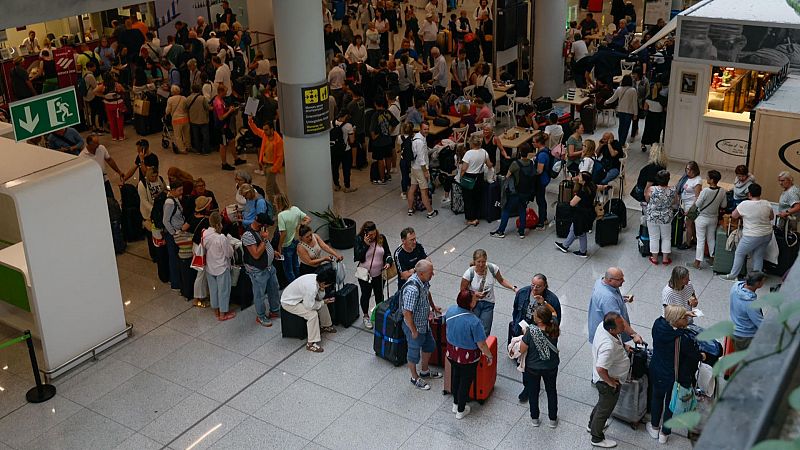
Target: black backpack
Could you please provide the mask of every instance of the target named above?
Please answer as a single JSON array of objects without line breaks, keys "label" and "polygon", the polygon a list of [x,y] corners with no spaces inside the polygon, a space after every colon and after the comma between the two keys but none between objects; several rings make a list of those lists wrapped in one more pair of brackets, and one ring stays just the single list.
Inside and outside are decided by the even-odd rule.
[{"label": "black backpack", "polygon": [[517,194],[527,199],[533,194],[535,169],[533,169],[534,165],[534,161],[527,165],[523,165],[518,161],[516,161],[519,171],[517,175],[517,182],[515,187]]},{"label": "black backpack", "polygon": [[545,168],[551,179],[555,179],[559,176],[559,172],[554,169],[555,159],[551,154],[549,149],[545,147],[537,153],[537,159],[536,163],[538,164],[538,154],[544,152],[547,154],[548,158]]},{"label": "black backpack", "polygon": [[456,170],[455,157],[455,149],[451,146],[446,146],[441,148],[438,155],[439,169],[442,173],[451,174]]},{"label": "black backpack", "polygon": [[334,124],[330,131],[330,149],[332,153],[337,152],[344,152],[346,148],[344,137],[343,128],[344,124],[338,126]]},{"label": "black backpack", "polygon": [[490,84],[490,87],[486,87],[486,81],[488,81],[488,77],[485,77],[482,84],[475,87],[474,91],[474,95],[482,99],[487,104],[491,105],[494,97],[493,88]]},{"label": "black backpack", "polygon": [[405,161],[410,162],[414,160],[413,145],[413,136],[408,136],[410,137],[401,138],[401,158]]},{"label": "black backpack", "polygon": [[[159,229],[163,229],[163,215],[165,202],[168,197],[166,191],[160,192],[154,197],[152,211],[151,209],[150,219],[154,226]],[[178,208],[175,208],[172,214],[174,215]]]}]

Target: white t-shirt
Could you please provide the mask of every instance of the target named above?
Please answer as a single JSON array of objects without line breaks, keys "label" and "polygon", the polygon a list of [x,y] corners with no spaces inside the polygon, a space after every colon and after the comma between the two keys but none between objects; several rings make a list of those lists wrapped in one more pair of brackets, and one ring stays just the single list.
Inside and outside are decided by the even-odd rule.
[{"label": "white t-shirt", "polygon": [[466,152],[463,157],[462,161],[467,163],[468,165],[466,173],[474,174],[478,174],[482,173],[482,168],[485,163],[485,161],[489,159],[488,153],[482,147],[477,149],[471,149]]},{"label": "white t-shirt", "polygon": [[223,63],[220,67],[216,69],[214,81],[214,85],[221,83],[225,86],[226,90],[226,96],[232,95],[231,72],[230,68],[225,64]]},{"label": "white t-shirt", "polygon": [[412,148],[414,155],[414,160],[411,167],[414,169],[420,169],[424,166],[428,167],[429,163],[428,147],[426,140],[420,133],[416,133],[413,137],[412,144]]},{"label": "white t-shirt", "polygon": [[80,152],[79,156],[85,156],[83,157],[93,158],[100,167],[103,174],[104,181],[108,181],[109,179],[106,173],[106,165],[105,161],[111,159],[110,155],[106,148],[102,145],[99,145],[96,150],[94,155],[91,154],[87,148],[85,148]]},{"label": "white t-shirt", "polygon": [[255,70],[255,74],[258,76],[268,75],[270,71],[270,63],[268,59],[264,59],[257,61],[257,65]]},{"label": "white t-shirt", "polygon": [[589,157],[583,157],[580,162],[579,165],[579,171],[582,172],[587,172],[592,173],[594,163],[594,159]]},{"label": "white t-shirt", "polygon": [[334,125],[342,128],[343,137],[345,144],[345,151],[349,151],[351,147],[350,146],[350,138],[354,133],[354,128],[352,124],[348,123],[343,124],[337,120]]},{"label": "white t-shirt", "polygon": [[335,66],[329,71],[328,78],[328,82],[331,90],[338,90],[343,88],[345,83],[345,71],[339,66]]},{"label": "white t-shirt", "polygon": [[702,177],[698,175],[698,176],[688,179],[684,185],[683,190],[681,194],[681,198],[682,206],[686,209],[694,204],[696,198],[695,187],[699,185],[702,186]]},{"label": "white t-shirt", "polygon": [[572,43],[572,49],[574,61],[576,62],[587,56],[588,56],[588,49],[586,44],[584,40],[580,40]]},{"label": "white t-shirt", "polygon": [[212,37],[206,41],[206,43],[205,47],[209,54],[214,55],[216,55],[218,52],[220,44],[219,38],[215,37]]},{"label": "white t-shirt", "polygon": [[474,292],[478,292],[482,282],[484,283],[483,290],[487,292],[486,296],[481,300],[493,303],[495,302],[494,286],[495,284],[495,274],[499,271],[499,267],[492,263],[487,263],[487,267],[486,276],[482,276],[476,273],[474,267],[468,268],[463,275],[462,278],[470,283],[470,289]]},{"label": "white t-shirt", "polygon": [[592,346],[593,366],[592,382],[595,383],[602,380],[597,371],[597,366],[607,370],[609,377],[623,381],[627,379],[628,374],[630,367],[630,361],[619,337],[615,337],[605,330],[601,321],[596,329]]},{"label": "white t-shirt", "polygon": [[767,200],[746,200],[738,205],[736,209],[743,218],[743,236],[757,237],[771,235],[773,232],[770,216],[772,212],[772,208],[770,204]]}]

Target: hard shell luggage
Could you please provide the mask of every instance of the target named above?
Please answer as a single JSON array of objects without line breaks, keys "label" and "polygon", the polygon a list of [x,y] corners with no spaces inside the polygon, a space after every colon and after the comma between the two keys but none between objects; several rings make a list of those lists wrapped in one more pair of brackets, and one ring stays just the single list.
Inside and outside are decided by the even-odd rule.
[{"label": "hard shell luggage", "polygon": [[137,189],[133,185],[127,184],[123,184],[120,189],[122,204],[122,215],[121,219],[123,235],[126,242],[131,242],[138,241],[144,238],[145,234],[142,225],[142,218],[140,210],[140,201]]},{"label": "hard shell luggage", "polygon": [[558,198],[558,202],[562,202],[569,203],[572,199],[574,195],[573,193],[574,187],[574,182],[571,180],[562,180],[559,185]]},{"label": "hard shell luggage", "polygon": [[170,280],[169,264],[168,257],[168,253],[166,245],[160,247],[156,247],[156,257],[157,273],[159,280],[163,283],[168,283]]},{"label": "hard shell luggage", "polygon": [[648,346],[645,342],[641,347],[636,343],[630,354],[631,363],[630,374],[631,378],[636,379],[642,378],[648,374],[649,363]]},{"label": "hard shell luggage", "polygon": [[444,29],[439,32],[436,39],[437,47],[441,50],[442,54],[447,55],[453,53],[453,41],[452,36],[450,30]]},{"label": "hard shell luggage", "polygon": [[728,232],[722,227],[718,227],[716,231],[716,240],[714,254],[714,263],[712,268],[715,273],[725,274],[729,274],[732,269],[735,254],[735,250],[731,251],[726,249],[726,244],[728,236]]},{"label": "hard shell luggage", "polygon": [[613,411],[612,416],[630,424],[635,430],[644,417],[647,411],[648,387],[648,377],[645,376],[638,379],[632,379],[621,384],[619,398]]},{"label": "hard shell luggage", "polygon": [[362,169],[368,166],[367,151],[366,147],[363,143],[359,143],[359,144],[356,148],[356,162],[355,169]]},{"label": "hard shell luggage", "polygon": [[595,132],[596,126],[596,109],[593,105],[589,105],[583,107],[580,112],[580,120],[584,127],[584,132],[590,134]]},{"label": "hard shell luggage", "polygon": [[340,289],[335,292],[335,302],[328,305],[332,312],[331,316],[334,324],[342,325],[343,327],[348,328],[359,318],[359,308],[358,289],[356,285],[351,283],[346,283]]},{"label": "hard shell luggage", "polygon": [[627,227],[627,210],[625,205],[621,198],[611,198],[606,204],[604,208],[606,213],[610,213],[616,216],[620,219],[620,229],[623,229]]},{"label": "hard shell luggage", "polygon": [[399,366],[406,363],[407,351],[407,343],[405,335],[402,328],[402,319],[398,319],[394,312],[390,307],[391,302],[388,300],[377,304],[375,311],[375,316],[373,348],[376,355],[390,362],[395,366]]},{"label": "hard shell luggage", "polygon": [[618,243],[620,227],[620,221],[619,217],[611,213],[607,213],[602,217],[596,219],[595,243],[600,246],[615,245]]},{"label": "hard shell luggage", "polygon": [[451,211],[455,214],[462,214],[464,211],[464,203],[462,189],[459,183],[453,182],[451,187],[450,206]]},{"label": "hard shell luggage", "polygon": [[[496,336],[490,336],[485,340],[493,356],[493,361],[490,366],[486,357],[482,355],[478,365],[476,378],[469,390],[469,395],[470,399],[476,400],[482,405],[491,394],[497,379],[497,363],[498,345]],[[451,393],[451,369],[449,359],[445,358],[445,366],[443,394],[446,395]]]},{"label": "hard shell luggage", "polygon": [[672,247],[678,247],[684,244],[685,236],[685,216],[683,211],[679,210],[673,218],[671,225],[671,243]]},{"label": "hard shell luggage", "polygon": [[238,281],[235,286],[231,286],[230,302],[239,305],[240,309],[243,310],[249,308],[253,303],[253,299],[252,282],[249,276],[245,271],[243,267],[239,274]]},{"label": "hard shell luggage", "polygon": [[281,307],[281,330],[283,338],[288,338],[307,339],[308,335],[307,328],[307,323],[304,318],[291,313]]},{"label": "hard shell luggage", "polygon": [[152,122],[149,116],[145,116],[138,114],[134,114],[134,128],[136,132],[139,136],[146,136],[154,133],[160,130],[160,127],[153,128]]},{"label": "hard shell luggage", "polygon": [[556,206],[556,233],[558,238],[565,238],[569,235],[569,231],[571,224],[571,220],[572,208],[568,202],[559,202]]},{"label": "hard shell luggage", "polygon": [[436,366],[444,367],[446,356],[447,339],[446,338],[446,322],[443,316],[429,317],[429,326],[432,332],[436,346],[436,347],[430,358],[429,363]]},{"label": "hard shell luggage", "polygon": [[500,202],[502,181],[497,180],[493,183],[488,183],[482,193],[481,212],[481,217],[487,220],[487,222],[492,222],[499,219],[501,214]]},{"label": "hard shell luggage", "polygon": [[639,228],[639,234],[637,237],[637,244],[639,252],[642,257],[647,257],[651,256],[649,245],[649,233],[646,225],[642,224]]}]

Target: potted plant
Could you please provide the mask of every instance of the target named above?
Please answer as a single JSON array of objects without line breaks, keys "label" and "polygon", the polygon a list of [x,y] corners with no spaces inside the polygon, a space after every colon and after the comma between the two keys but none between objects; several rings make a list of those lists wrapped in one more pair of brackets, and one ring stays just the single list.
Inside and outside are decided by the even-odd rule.
[{"label": "potted plant", "polygon": [[320,212],[314,211],[309,211],[315,216],[327,222],[323,226],[327,225],[329,230],[329,236],[330,244],[333,248],[340,249],[348,249],[354,247],[356,232],[356,222],[351,219],[343,217],[329,207],[324,211]]}]

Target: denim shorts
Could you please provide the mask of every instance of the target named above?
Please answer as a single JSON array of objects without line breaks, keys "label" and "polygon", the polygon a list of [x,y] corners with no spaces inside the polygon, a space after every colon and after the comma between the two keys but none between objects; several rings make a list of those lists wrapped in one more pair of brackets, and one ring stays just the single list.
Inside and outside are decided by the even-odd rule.
[{"label": "denim shorts", "polygon": [[429,329],[424,333],[420,333],[417,339],[412,339],[412,333],[405,323],[403,323],[403,329],[407,339],[408,345],[407,358],[409,362],[416,364],[420,362],[421,356],[420,351],[427,353],[431,353],[435,350],[436,346],[431,330]]}]

